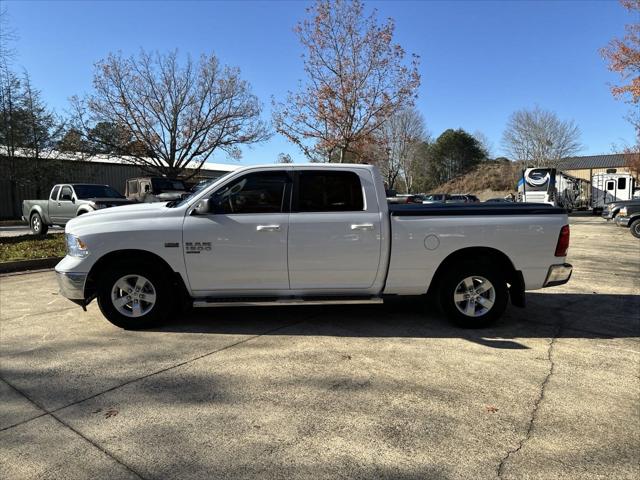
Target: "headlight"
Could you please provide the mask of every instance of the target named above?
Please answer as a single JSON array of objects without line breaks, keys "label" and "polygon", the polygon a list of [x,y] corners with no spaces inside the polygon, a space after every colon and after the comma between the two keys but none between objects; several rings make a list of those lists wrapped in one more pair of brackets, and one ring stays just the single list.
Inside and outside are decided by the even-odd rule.
[{"label": "headlight", "polygon": [[86,257],[89,253],[86,243],[78,237],[69,233],[65,234],[66,240],[66,245],[67,255],[77,257]]},{"label": "headlight", "polygon": [[619,214],[621,216],[626,216],[627,214],[627,209],[628,208],[624,207],[620,209]]}]

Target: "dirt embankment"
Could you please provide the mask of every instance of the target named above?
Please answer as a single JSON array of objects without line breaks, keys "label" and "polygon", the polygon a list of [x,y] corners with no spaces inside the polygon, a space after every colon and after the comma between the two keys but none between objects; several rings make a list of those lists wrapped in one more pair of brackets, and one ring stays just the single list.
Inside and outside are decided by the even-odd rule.
[{"label": "dirt embankment", "polygon": [[465,174],[455,178],[437,188],[438,192],[449,193],[467,193],[476,195],[481,200],[498,197],[504,197],[510,194],[515,194],[517,182],[521,171],[521,167],[513,162],[495,162],[494,161],[481,163]]}]

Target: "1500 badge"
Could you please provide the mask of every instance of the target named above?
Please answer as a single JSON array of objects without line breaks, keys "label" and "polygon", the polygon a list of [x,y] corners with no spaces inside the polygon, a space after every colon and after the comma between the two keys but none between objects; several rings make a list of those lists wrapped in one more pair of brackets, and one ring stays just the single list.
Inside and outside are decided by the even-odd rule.
[{"label": "1500 badge", "polygon": [[185,250],[187,254],[198,254],[203,251],[207,252],[212,250],[211,242],[185,242]]}]

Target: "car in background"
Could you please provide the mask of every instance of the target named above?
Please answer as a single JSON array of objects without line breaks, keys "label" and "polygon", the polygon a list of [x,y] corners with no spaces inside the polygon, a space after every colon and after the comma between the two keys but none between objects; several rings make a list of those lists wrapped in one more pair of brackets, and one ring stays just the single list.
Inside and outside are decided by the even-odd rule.
[{"label": "car in background", "polygon": [[480,201],[475,195],[467,194],[451,194],[446,202],[449,203],[479,203]]},{"label": "car in background", "polygon": [[632,204],[622,206],[618,214],[615,218],[615,223],[620,227],[628,227],[633,236],[640,239],[640,202],[636,202]]},{"label": "car in background", "polygon": [[512,200],[508,198],[496,197],[497,198],[492,198],[485,200],[485,203],[513,203],[513,200]]},{"label": "car in background", "polygon": [[442,194],[438,193],[439,194],[428,194],[423,196],[422,204],[442,203],[446,203],[450,198],[450,195],[446,194]]},{"label": "car in background", "polygon": [[423,204],[423,196],[419,194],[396,194],[395,196],[391,196],[387,197],[387,202],[391,204]]},{"label": "car in background", "polygon": [[96,210],[133,203],[117,191],[108,185],[88,184],[56,184],[52,189],[47,200],[24,200],[22,204],[22,220],[29,223],[31,234],[45,236],[49,227],[55,225],[63,226],[70,220],[76,217]]},{"label": "car in background", "polygon": [[620,201],[611,202],[605,205],[602,212],[601,216],[608,221],[614,220],[624,206],[631,205],[640,204],[640,199],[636,199],[632,200]]},{"label": "car in background", "polygon": [[190,192],[184,181],[177,179],[171,179],[164,177],[139,177],[126,180],[125,195],[127,199],[139,202],[165,202],[179,199]]}]

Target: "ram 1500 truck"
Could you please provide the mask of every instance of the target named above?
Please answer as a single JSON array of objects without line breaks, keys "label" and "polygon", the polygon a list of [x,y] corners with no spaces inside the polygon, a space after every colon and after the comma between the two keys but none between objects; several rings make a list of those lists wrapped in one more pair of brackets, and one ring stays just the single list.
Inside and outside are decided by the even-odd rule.
[{"label": "ram 1500 truck", "polygon": [[80,215],[100,209],[132,203],[118,192],[108,185],[87,184],[58,184],[53,187],[48,198],[44,200],[24,200],[22,206],[22,220],[29,223],[31,232],[36,235],[46,235],[50,225],[64,225],[70,220]]},{"label": "ram 1500 truck", "polygon": [[166,203],[139,204],[85,214],[66,225],[67,255],[56,267],[61,294],[84,307],[95,297],[104,316],[115,325],[129,329],[146,328],[168,319],[177,305],[191,303],[194,307],[335,303],[379,303],[390,296],[435,294],[445,314],[460,326],[473,327],[485,326],[503,314],[509,298],[516,306],[524,306],[524,291],[567,283],[573,268],[565,262],[569,240],[569,227],[565,210],[545,205],[387,205],[382,177],[375,167],[366,165],[283,165],[246,167],[228,174],[189,197]]}]

